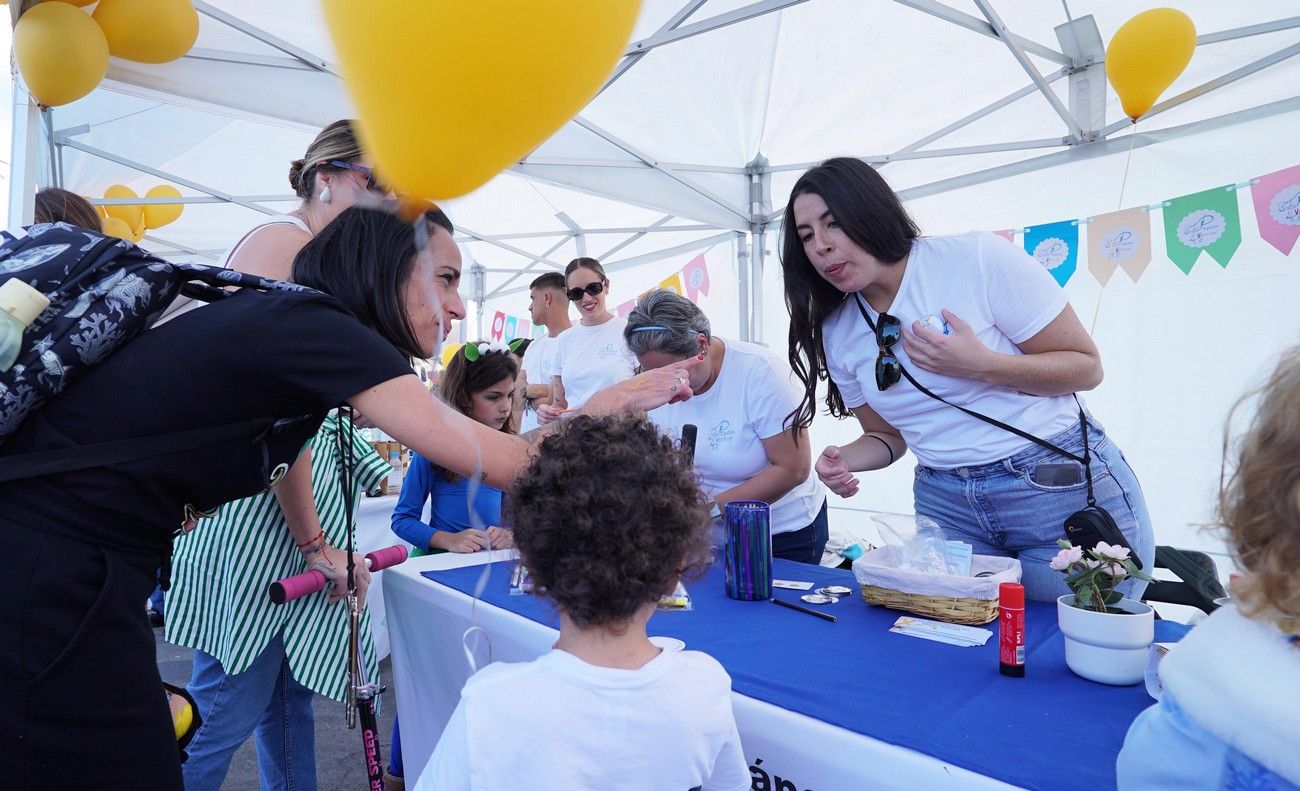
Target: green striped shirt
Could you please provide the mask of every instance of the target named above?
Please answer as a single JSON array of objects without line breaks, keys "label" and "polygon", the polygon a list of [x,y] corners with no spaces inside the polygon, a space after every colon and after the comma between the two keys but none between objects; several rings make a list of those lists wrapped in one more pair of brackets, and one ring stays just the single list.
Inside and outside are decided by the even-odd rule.
[{"label": "green striped shirt", "polygon": [[[171,588],[165,600],[166,639],[172,643],[201,650],[215,657],[228,675],[245,671],[276,635],[282,632],[292,677],[315,692],[342,701],[346,688],[348,616],[345,604],[328,605],[325,591],[282,605],[274,605],[267,594],[269,582],[307,570],[273,493],[269,491],[222,506],[216,515],[175,541]],[[330,414],[311,442],[313,495],[325,538],[333,547],[347,547],[343,492],[338,479],[338,421]],[[358,432],[351,430],[352,454],[357,460],[356,493],[373,489],[390,469]],[[379,675],[368,610],[361,617],[361,640],[366,673],[373,682]]]}]

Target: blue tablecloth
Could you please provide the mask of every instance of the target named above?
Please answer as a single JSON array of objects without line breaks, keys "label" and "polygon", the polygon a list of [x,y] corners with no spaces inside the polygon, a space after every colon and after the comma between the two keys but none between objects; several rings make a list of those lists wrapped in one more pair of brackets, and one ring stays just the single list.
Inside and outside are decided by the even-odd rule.
[{"label": "blue tablecloth", "polygon": [[[1026,678],[1006,678],[998,672],[997,633],[982,647],[956,647],[887,631],[901,613],[867,605],[857,594],[823,610],[839,617],[834,623],[764,602],[742,602],[725,598],[721,568],[714,567],[700,580],[690,585],[694,611],[656,613],[649,622],[649,633],[680,638],[689,648],[708,652],[729,671],[736,692],[1023,787],[1097,789],[1115,787],[1115,760],[1132,719],[1153,702],[1142,686],[1116,687],[1085,681],[1067,669],[1054,603],[1028,602],[1026,608]],[[549,602],[532,596],[509,596],[509,563],[493,565],[481,600],[558,629],[558,616]],[[850,572],[804,565],[775,559],[773,577],[858,588]],[[429,579],[473,596],[485,568],[481,566],[423,573]],[[777,596],[798,603],[799,591],[776,591]],[[1174,635],[1158,634],[1157,639],[1174,640]]]}]

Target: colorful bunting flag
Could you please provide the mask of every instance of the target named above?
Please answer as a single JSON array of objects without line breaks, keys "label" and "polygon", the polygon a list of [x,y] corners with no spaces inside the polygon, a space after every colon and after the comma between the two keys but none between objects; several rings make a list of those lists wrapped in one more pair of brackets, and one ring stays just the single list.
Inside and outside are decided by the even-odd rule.
[{"label": "colorful bunting flag", "polygon": [[499,310],[495,312],[492,322],[490,334],[490,340],[497,341],[501,340],[503,334],[506,321],[506,314]]},{"label": "colorful bunting flag", "polygon": [[510,341],[516,337],[516,332],[518,324],[517,318],[513,316],[507,316],[504,323],[503,340]]},{"label": "colorful bunting flag", "polygon": [[681,274],[686,290],[686,295],[691,301],[696,302],[701,294],[708,296],[710,282],[707,268],[703,254],[692,259],[683,269]]},{"label": "colorful bunting flag", "polygon": [[1015,239],[1016,229],[1005,229],[1003,230],[992,231],[994,234],[1000,236],[1013,244],[1015,243]]},{"label": "colorful bunting flag", "polygon": [[617,315],[620,317],[625,317],[630,314],[635,307],[635,300],[629,300],[620,304],[616,309]]},{"label": "colorful bunting flag", "polygon": [[1180,270],[1187,274],[1203,250],[1225,268],[1241,244],[1241,229],[1236,191],[1233,186],[1219,187],[1172,199],[1164,206],[1164,219],[1167,255]]},{"label": "colorful bunting flag", "polygon": [[1252,186],[1252,197],[1261,237],[1284,255],[1290,255],[1300,234],[1300,164],[1258,178]]},{"label": "colorful bunting flag", "polygon": [[1117,267],[1122,267],[1132,281],[1137,282],[1151,260],[1151,240],[1149,212],[1144,208],[1138,207],[1092,217],[1088,231],[1088,268],[1103,286],[1107,284]]},{"label": "colorful bunting flag", "polygon": [[684,295],[684,290],[680,273],[677,273],[662,281],[659,285],[660,289],[671,291],[680,296]]},{"label": "colorful bunting flag", "polygon": [[1024,249],[1036,258],[1049,272],[1060,285],[1064,286],[1075,272],[1077,265],[1078,225],[1077,220],[1067,220],[1026,228],[1024,234]]}]

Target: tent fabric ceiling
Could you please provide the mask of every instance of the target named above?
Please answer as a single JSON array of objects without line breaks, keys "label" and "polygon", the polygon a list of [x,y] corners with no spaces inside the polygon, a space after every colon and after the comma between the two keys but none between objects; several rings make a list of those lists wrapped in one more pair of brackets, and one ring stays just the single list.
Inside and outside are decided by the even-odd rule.
[{"label": "tent fabric ceiling", "polygon": [[[772,169],[769,212],[778,208],[804,165],[835,154],[875,157],[897,153],[947,125],[1033,84],[1004,41],[967,28],[990,7],[1017,36],[1059,52],[1056,26],[1091,14],[1104,42],[1136,10],[1129,0],[948,0],[805,0],[645,0],[633,34],[632,63],[572,121],[511,170],[448,208],[469,235],[514,238],[472,242],[473,258],[489,269],[487,292],[498,290],[524,266],[540,273],[584,250],[596,256],[617,247],[615,261],[713,239],[722,231],[753,231],[748,166],[763,157]],[[199,41],[190,55],[171,64],[145,65],[114,59],[104,86],[86,99],[55,111],[56,129],[71,130],[66,140],[233,194],[262,196],[261,206],[278,211],[292,206],[284,173],[318,127],[352,113],[317,0],[216,0],[195,3],[202,12]],[[1293,0],[1257,0],[1249,4],[1186,0],[1179,2],[1203,35],[1281,20],[1277,32],[1204,44],[1166,97],[1176,96],[1277,51],[1280,62],[1143,121],[1138,131],[1145,134],[1294,98],[1300,74],[1300,27]],[[1069,128],[1041,93],[1034,91],[922,147],[922,151],[1031,141],[1025,149],[895,160],[881,165],[894,187],[907,190],[1063,150]],[[211,253],[227,245],[259,215],[239,205],[197,204],[160,236],[177,246]],[[91,194],[116,180],[145,188],[160,180],[65,145],[64,184]],[[1029,59],[1067,105],[1069,85],[1058,60],[1031,54]],[[653,46],[662,38],[733,17],[745,20]],[[1106,123],[1122,119],[1117,98],[1107,90]],[[573,238],[566,218],[585,230],[622,229]]]}]

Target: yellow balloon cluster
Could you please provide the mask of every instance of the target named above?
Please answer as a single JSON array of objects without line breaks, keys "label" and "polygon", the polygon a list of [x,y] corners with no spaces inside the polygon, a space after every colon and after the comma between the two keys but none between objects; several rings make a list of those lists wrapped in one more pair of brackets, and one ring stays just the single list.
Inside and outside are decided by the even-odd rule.
[{"label": "yellow balloon cluster", "polygon": [[[105,234],[137,243],[143,240],[146,230],[158,229],[178,219],[183,211],[183,203],[171,204],[120,204],[100,207],[102,229]],[[103,198],[126,199],[139,199],[139,195],[129,187],[116,183],[104,191]],[[146,198],[180,198],[182,193],[172,185],[157,185],[146,192]]]},{"label": "yellow balloon cluster", "polygon": [[14,29],[13,48],[18,67],[31,94],[41,105],[53,107],[70,103],[90,93],[106,75],[110,54],[130,60],[148,63],[161,63],[177,59],[187,53],[197,40],[199,21],[192,0],[100,0],[91,16],[77,7],[91,4],[95,0],[45,0],[24,12]]},{"label": "yellow balloon cluster", "polygon": [[639,9],[640,0],[568,0],[559,3],[530,0],[383,0],[323,0],[325,15],[349,90],[357,108],[363,141],[383,176],[400,193],[420,199],[441,200],[467,194],[513,163],[564,124],[593,96],[625,48]]},{"label": "yellow balloon cluster", "polygon": [[1185,13],[1172,8],[1156,8],[1141,13],[1129,20],[1116,31],[1106,50],[1105,68],[1107,76],[1120,98],[1125,114],[1134,121],[1151,109],[1160,96],[1177,78],[1189,63],[1196,45],[1196,26]]}]

